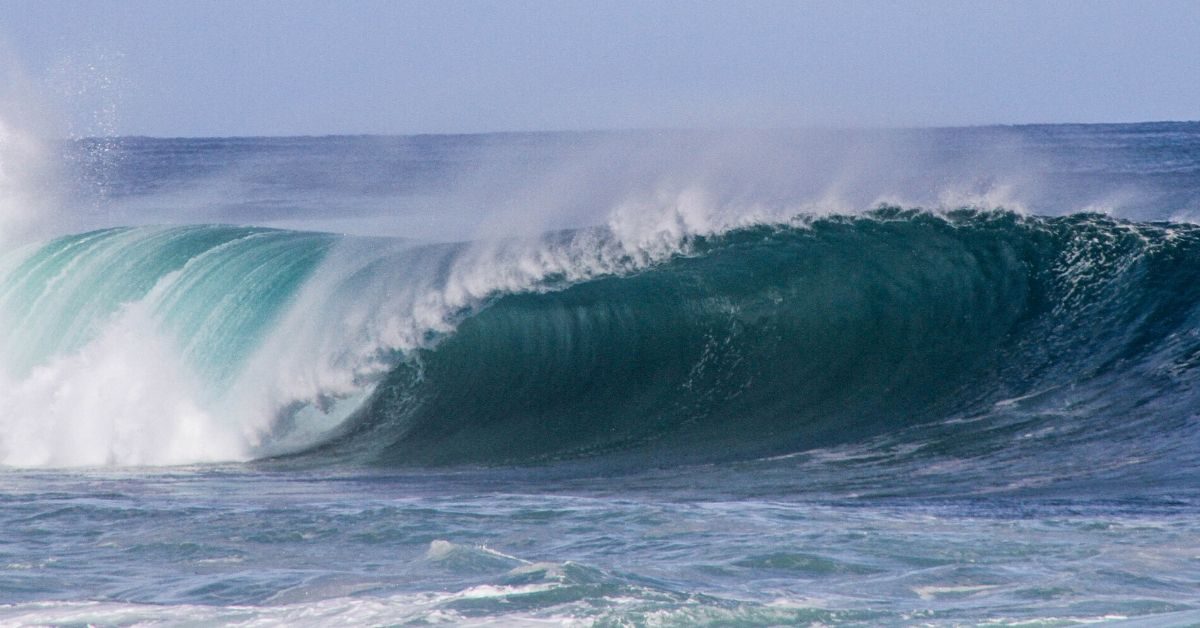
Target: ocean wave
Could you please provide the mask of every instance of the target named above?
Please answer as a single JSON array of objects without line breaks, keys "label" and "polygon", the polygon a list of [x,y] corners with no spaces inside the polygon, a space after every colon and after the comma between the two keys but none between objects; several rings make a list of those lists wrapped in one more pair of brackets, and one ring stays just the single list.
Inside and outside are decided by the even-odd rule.
[{"label": "ocean wave", "polygon": [[293,456],[312,464],[526,464],[568,459],[602,459],[636,467],[763,458],[875,439],[929,425],[942,426],[942,448],[998,448],[996,425],[1035,422],[1057,438],[1094,445],[1132,428],[1160,436],[1140,439],[1152,461],[1189,429],[1200,337],[1195,332],[1200,301],[1200,229],[1184,224],[1127,222],[1092,213],[1050,218],[995,211],[928,212],[887,207],[860,216],[807,216],[748,224],[719,224],[676,217],[669,230],[656,222],[647,239],[604,228],[555,232],[533,240],[439,244],[230,227],[116,229],[72,236],[10,254],[0,268],[4,407],[0,420],[0,463],[24,466],[164,464]]}]

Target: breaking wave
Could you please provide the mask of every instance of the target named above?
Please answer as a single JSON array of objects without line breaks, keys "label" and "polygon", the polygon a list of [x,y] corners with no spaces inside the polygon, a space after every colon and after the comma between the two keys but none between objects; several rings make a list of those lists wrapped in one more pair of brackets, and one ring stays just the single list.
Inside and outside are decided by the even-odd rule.
[{"label": "breaking wave", "polygon": [[1197,370],[1200,360],[1200,226],[1131,222],[1090,214],[1048,218],[965,210],[939,214],[889,207],[859,216],[798,217],[785,222],[742,225],[632,244],[610,228],[555,232],[532,241],[438,244],[223,226],[114,229],[71,236],[10,253],[0,264],[0,356],[0,463],[18,466],[141,465],[287,457],[315,464],[526,464],[568,459],[608,460],[635,466],[742,460],[860,442],[926,425],[948,426],[939,446],[974,451],[1012,424],[1047,428],[1083,452],[1135,434],[1145,457],[1178,464],[1179,442],[1194,442]]}]

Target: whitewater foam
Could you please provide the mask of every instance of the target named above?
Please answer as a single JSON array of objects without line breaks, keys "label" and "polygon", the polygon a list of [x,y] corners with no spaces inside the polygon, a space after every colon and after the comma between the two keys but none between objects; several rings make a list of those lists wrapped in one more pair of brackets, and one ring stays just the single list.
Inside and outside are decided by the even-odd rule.
[{"label": "whitewater foam", "polygon": [[177,464],[247,459],[275,417],[226,413],[217,403],[258,330],[269,326],[273,312],[287,303],[274,291],[302,279],[304,255],[280,255],[277,247],[295,243],[309,256],[321,250],[307,236],[269,238],[270,232],[233,229],[166,229],[114,230],[64,238],[27,250],[28,256],[9,267],[0,282],[0,318],[11,332],[4,337],[0,394],[6,410],[0,416],[0,464],[19,466],[71,466]]},{"label": "whitewater foam", "polygon": [[223,424],[200,406],[197,384],[170,343],[154,334],[155,325],[141,304],[128,306],[101,335],[78,352],[54,358],[37,366],[22,380],[0,379],[0,407],[4,408],[0,421],[0,464],[25,467],[112,466],[179,464],[245,459],[249,450],[239,430]]}]

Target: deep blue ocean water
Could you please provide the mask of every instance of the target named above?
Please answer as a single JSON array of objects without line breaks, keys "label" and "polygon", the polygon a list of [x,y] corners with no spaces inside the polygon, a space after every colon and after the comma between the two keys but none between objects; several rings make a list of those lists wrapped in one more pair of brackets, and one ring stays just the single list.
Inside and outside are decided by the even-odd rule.
[{"label": "deep blue ocean water", "polygon": [[107,625],[830,625],[1200,625],[1200,225],[1200,123],[866,131],[549,133],[460,136],[272,138],[100,138],[48,144],[37,154],[0,147],[0,237],[0,568],[0,624]]}]

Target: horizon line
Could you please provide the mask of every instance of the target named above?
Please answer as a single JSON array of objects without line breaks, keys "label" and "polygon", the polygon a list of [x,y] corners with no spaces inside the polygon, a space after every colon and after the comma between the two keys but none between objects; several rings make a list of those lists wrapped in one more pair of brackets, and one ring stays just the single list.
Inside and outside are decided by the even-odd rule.
[{"label": "horizon line", "polygon": [[614,128],[521,130],[505,130],[458,132],[362,132],[328,133],[221,135],[157,135],[138,133],[130,134],[94,135],[58,138],[67,141],[107,140],[118,139],[177,140],[200,139],[311,139],[393,137],[419,138],[424,137],[485,137],[489,136],[623,134],[666,133],[715,133],[820,132],[853,132],[872,131],[895,132],[933,130],[1006,129],[1082,126],[1132,126],[1200,123],[1200,119],[1160,119],[1122,122],[1040,122],[933,125],[865,125],[859,126],[839,125],[777,126],[747,127],[638,127]]}]

